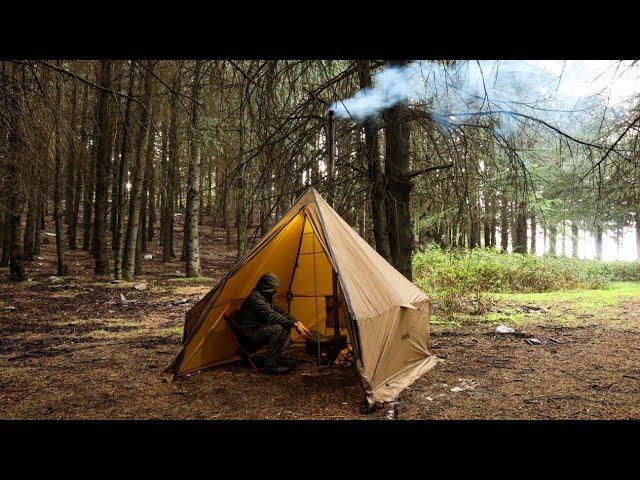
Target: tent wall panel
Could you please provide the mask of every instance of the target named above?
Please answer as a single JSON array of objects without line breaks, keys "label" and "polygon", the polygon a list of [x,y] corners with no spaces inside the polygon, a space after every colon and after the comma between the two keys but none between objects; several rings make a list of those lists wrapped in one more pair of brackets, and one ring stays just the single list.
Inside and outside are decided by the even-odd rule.
[{"label": "tent wall panel", "polygon": [[187,361],[183,364],[183,370],[188,371],[194,369],[203,364],[224,362],[226,360],[231,360],[235,355],[237,351],[237,345],[233,336],[227,326],[223,318],[219,318],[211,330],[207,333],[206,338],[201,347],[194,351],[194,355],[190,356]]},{"label": "tent wall panel", "polygon": [[291,314],[297,319],[301,321],[310,329],[318,327],[318,325],[323,326],[326,318],[326,306],[324,297],[319,297],[317,300],[317,316],[316,313],[316,297],[294,297],[291,302]]},{"label": "tent wall panel", "polygon": [[333,270],[324,253],[304,255],[298,256],[298,263],[291,289],[291,293],[295,296],[310,296],[314,295],[323,296],[327,296],[332,294],[332,274]]},{"label": "tent wall panel", "polygon": [[402,307],[396,311],[393,320],[388,322],[387,337],[383,344],[372,379],[372,384],[374,388],[383,383],[396,372],[401,370],[429,355],[427,338],[429,334],[429,315],[428,306],[424,305],[419,309],[410,309]]},{"label": "tent wall panel", "polygon": [[281,282],[280,288],[275,295],[285,295],[293,273],[304,213],[300,212],[280,233],[240,270],[228,280],[222,293],[217,303],[223,303],[233,300],[246,297],[254,287],[261,275],[266,272],[273,272],[280,278]]}]

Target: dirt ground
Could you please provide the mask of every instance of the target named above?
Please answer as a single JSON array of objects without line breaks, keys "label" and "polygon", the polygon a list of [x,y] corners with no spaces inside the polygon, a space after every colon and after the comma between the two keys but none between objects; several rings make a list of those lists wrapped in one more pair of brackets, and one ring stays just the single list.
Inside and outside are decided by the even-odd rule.
[{"label": "dirt ground", "polygon": [[495,325],[484,322],[465,322],[457,328],[432,327],[432,351],[442,362],[403,393],[396,403],[366,415],[358,413],[363,391],[354,368],[336,367],[320,372],[303,352],[294,352],[302,363],[290,374],[277,377],[258,375],[239,362],[166,383],[160,373],[179,350],[184,313],[217,282],[234,260],[233,251],[222,244],[222,232],[205,232],[203,242],[203,279],[188,281],[182,278],[184,267],[178,260],[162,265],[159,245],[154,241],[148,248],[154,259],[144,261],[145,274],[138,280],[147,287],[139,291],[129,283],[112,284],[108,278],[97,279],[93,274],[93,260],[86,251],[69,252],[70,275],[61,282],[50,278],[55,272],[55,244],[53,237],[28,269],[30,282],[10,284],[6,268],[0,270],[0,419],[489,419],[640,419],[640,327],[638,302],[628,302],[618,312],[629,320],[616,328],[596,317],[578,326],[554,325],[543,318],[521,329],[542,342],[531,346],[523,336],[496,334]]}]

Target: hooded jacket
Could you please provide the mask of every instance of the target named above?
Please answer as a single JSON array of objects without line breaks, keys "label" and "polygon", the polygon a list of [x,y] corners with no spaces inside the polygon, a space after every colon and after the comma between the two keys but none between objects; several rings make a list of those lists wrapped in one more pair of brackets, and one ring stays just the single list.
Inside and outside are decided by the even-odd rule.
[{"label": "hooded jacket", "polygon": [[288,329],[293,328],[296,322],[293,316],[277,305],[273,303],[273,296],[279,284],[277,277],[267,274],[260,278],[256,286],[245,299],[242,303],[238,319],[239,325],[244,334],[250,335],[263,325],[275,324],[279,324]]}]

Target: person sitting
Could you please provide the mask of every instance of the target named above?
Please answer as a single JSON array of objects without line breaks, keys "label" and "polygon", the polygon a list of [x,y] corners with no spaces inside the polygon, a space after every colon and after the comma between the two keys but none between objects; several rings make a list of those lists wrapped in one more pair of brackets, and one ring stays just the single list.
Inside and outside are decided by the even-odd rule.
[{"label": "person sitting", "polygon": [[244,300],[241,305],[238,317],[238,324],[241,331],[258,346],[268,345],[263,368],[264,373],[277,374],[284,373],[295,365],[295,360],[284,353],[290,343],[291,335],[291,328],[296,328],[299,334],[306,336],[310,334],[309,330],[289,313],[273,302],[273,297],[280,283],[279,279],[275,274],[267,273],[260,278],[255,287]]}]

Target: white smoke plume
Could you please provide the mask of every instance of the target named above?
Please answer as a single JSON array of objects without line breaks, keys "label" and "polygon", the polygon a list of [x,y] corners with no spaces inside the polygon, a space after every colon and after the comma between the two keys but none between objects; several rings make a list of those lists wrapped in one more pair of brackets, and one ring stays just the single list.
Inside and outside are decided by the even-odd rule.
[{"label": "white smoke plume", "polygon": [[425,106],[432,118],[445,127],[468,122],[479,116],[494,118],[494,126],[509,134],[517,122],[530,117],[565,128],[575,129],[577,117],[583,118],[596,106],[608,102],[610,107],[620,107],[629,96],[639,92],[638,69],[615,62],[597,61],[461,61],[447,67],[440,62],[426,61],[414,61],[403,67],[387,67],[372,76],[372,87],[363,89],[350,98],[336,102],[331,107],[338,118],[360,121],[377,116],[385,109],[404,101],[411,106]]}]

